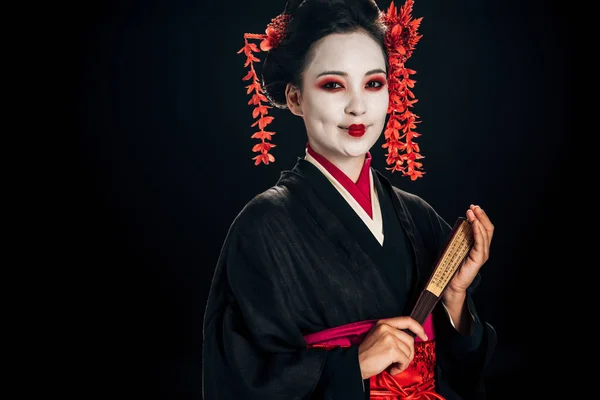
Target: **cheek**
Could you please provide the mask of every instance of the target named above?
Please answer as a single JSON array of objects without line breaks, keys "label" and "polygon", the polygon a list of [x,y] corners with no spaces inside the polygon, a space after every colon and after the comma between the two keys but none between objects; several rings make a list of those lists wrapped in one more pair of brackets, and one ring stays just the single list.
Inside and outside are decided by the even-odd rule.
[{"label": "cheek", "polygon": [[310,96],[305,98],[304,112],[307,117],[315,121],[319,120],[322,124],[332,120],[336,120],[339,116],[340,110],[343,110],[344,105],[343,96],[337,96],[330,93],[323,93],[313,92]]},{"label": "cheek", "polygon": [[389,103],[389,93],[387,89],[383,89],[378,93],[374,100],[374,106],[377,113],[378,114],[387,114],[387,110]]}]

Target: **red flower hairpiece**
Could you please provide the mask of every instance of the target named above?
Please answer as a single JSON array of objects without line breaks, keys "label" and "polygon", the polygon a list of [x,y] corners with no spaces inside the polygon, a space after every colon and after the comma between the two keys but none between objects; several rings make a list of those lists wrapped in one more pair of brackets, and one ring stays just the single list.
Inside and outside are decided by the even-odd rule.
[{"label": "red flower hairpiece", "polygon": [[416,81],[409,77],[417,72],[405,67],[405,63],[411,56],[415,46],[422,36],[417,34],[422,18],[414,19],[411,14],[414,0],[406,0],[405,4],[398,10],[392,1],[387,11],[381,13],[381,20],[387,27],[385,42],[389,62],[388,79],[388,89],[390,96],[390,102],[388,108],[389,119],[384,132],[386,143],[381,146],[388,149],[386,163],[391,166],[388,170],[402,172],[404,176],[409,176],[413,181],[423,176],[422,163],[416,160],[424,158],[420,153],[419,145],[413,140],[421,135],[415,131],[419,118],[411,109],[417,100],[412,90]]},{"label": "red flower hairpiece", "polygon": [[[251,138],[256,139],[260,139],[261,143],[256,144],[252,149],[253,152],[258,152],[259,154],[252,158],[257,166],[261,163],[268,164],[275,161],[274,156],[269,152],[275,145],[269,142],[275,134],[274,132],[265,131],[265,127],[273,121],[274,117],[268,115],[268,109],[273,107],[262,103],[268,103],[268,99],[264,94],[264,92],[254,68],[254,62],[261,62],[253,53],[267,52],[279,45],[285,36],[288,24],[291,19],[291,15],[283,13],[271,20],[267,27],[264,34],[254,34],[248,33],[244,34],[245,45],[236,54],[244,53],[246,57],[246,61],[243,67],[249,67],[249,71],[243,78],[244,81],[252,80],[250,84],[246,86],[247,94],[253,94],[248,104],[256,106],[251,114],[254,119],[258,118],[251,126],[253,127],[258,126],[259,131],[254,133]],[[261,39],[260,49],[253,43],[249,42],[249,39]]]}]

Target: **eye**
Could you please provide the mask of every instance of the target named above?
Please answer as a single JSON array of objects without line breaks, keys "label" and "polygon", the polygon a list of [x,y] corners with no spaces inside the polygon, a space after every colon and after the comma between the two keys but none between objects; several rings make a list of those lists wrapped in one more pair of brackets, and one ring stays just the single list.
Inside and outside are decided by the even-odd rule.
[{"label": "eye", "polygon": [[377,89],[383,86],[384,86],[385,83],[379,80],[372,80],[367,83],[366,87],[369,88]]},{"label": "eye", "polygon": [[322,86],[322,88],[327,89],[339,89],[343,87],[340,83],[332,81],[331,81],[324,83]]}]

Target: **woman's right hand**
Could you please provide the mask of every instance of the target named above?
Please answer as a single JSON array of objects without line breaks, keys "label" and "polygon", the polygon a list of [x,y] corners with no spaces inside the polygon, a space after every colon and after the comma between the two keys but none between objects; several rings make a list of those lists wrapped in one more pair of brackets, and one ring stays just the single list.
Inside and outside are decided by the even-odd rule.
[{"label": "woman's right hand", "polygon": [[388,372],[393,375],[397,374],[405,370],[414,357],[414,337],[402,330],[409,330],[424,341],[428,340],[422,325],[412,318],[407,316],[397,317],[379,320],[371,329],[359,346],[358,350],[359,362],[363,381],[389,368]]}]

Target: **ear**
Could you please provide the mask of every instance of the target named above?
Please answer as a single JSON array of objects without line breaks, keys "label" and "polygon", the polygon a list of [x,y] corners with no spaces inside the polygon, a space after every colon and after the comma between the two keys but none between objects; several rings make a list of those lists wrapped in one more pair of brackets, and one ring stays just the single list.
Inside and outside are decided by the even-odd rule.
[{"label": "ear", "polygon": [[302,108],[302,102],[300,89],[294,85],[290,83],[288,83],[285,90],[286,99],[286,103],[288,108],[294,115],[301,116],[303,115]]}]

